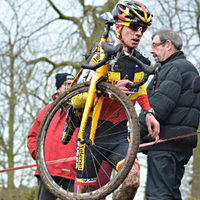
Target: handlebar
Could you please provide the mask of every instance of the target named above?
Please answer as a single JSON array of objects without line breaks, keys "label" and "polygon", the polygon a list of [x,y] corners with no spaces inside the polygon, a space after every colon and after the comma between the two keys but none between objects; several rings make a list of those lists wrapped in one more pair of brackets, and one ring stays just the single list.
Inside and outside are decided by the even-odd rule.
[{"label": "handlebar", "polygon": [[94,70],[102,66],[108,61],[110,60],[112,55],[116,55],[117,53],[122,51],[123,47],[123,44],[121,43],[116,46],[109,45],[108,43],[104,42],[101,45],[101,46],[103,49],[105,53],[105,55],[103,59],[104,60],[102,60],[96,64],[95,65],[91,65],[84,63],[81,64],[82,69],[83,68],[90,69]]},{"label": "handlebar", "polygon": [[[121,43],[116,46],[113,46],[105,42],[104,41],[101,45],[102,49],[103,48],[105,55],[103,59],[101,61],[94,65],[91,65],[84,63],[80,66],[83,68],[95,70],[100,67],[104,65],[106,62],[110,60],[112,55],[115,55],[116,57],[112,63],[111,65],[116,65],[115,64],[120,57],[124,57],[132,61],[140,67],[144,72],[144,78],[140,81],[134,84],[130,84],[126,85],[127,88],[132,89],[138,87],[146,82],[149,76],[149,75],[156,74],[159,72],[161,66],[160,63],[156,63],[154,66],[154,67],[149,66],[143,63],[135,57],[130,54],[129,54],[126,52],[122,51],[123,47],[123,44]],[[110,66],[112,67],[114,66]]]},{"label": "handlebar", "polygon": [[125,86],[129,89],[133,89],[138,87],[145,83],[148,79],[149,75],[156,74],[160,71],[161,65],[160,63],[156,63],[154,66],[154,67],[149,66],[143,63],[135,57],[130,54],[126,53],[128,52],[124,52],[122,53],[126,56],[125,57],[132,61],[140,67],[144,72],[144,76],[142,80],[136,83],[132,84],[128,84]]}]

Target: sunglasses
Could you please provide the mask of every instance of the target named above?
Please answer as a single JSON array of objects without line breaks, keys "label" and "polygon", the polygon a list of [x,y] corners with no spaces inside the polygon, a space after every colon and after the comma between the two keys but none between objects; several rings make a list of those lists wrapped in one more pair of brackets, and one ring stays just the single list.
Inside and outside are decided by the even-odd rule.
[{"label": "sunglasses", "polygon": [[144,33],[147,29],[148,28],[147,25],[145,25],[137,23],[126,22],[122,22],[119,24],[126,26],[135,31],[141,30],[142,33]]}]

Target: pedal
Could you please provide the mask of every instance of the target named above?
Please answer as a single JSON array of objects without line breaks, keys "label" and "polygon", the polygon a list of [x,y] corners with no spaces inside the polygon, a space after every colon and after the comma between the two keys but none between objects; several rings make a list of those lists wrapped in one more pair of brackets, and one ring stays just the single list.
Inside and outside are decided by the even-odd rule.
[{"label": "pedal", "polygon": [[74,109],[73,106],[69,106],[67,110],[66,115],[65,123],[63,129],[61,143],[62,141],[62,144],[66,145],[71,140],[73,133],[78,126],[79,128],[80,124],[82,115],[82,113],[77,110]]}]

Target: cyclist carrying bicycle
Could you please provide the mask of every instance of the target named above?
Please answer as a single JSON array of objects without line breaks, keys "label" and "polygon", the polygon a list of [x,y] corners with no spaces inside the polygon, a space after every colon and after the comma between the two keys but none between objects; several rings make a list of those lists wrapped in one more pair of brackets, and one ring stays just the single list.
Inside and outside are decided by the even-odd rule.
[{"label": "cyclist carrying bicycle", "polygon": [[[139,59],[143,63],[150,65],[150,61],[147,56],[136,49],[143,34],[151,24],[152,20],[152,15],[146,6],[139,2],[133,1],[124,1],[116,4],[116,5],[112,12],[113,17],[116,22],[116,29],[117,37],[114,46],[120,43],[123,43],[123,50]],[[137,101],[143,110],[146,116],[146,122],[150,137],[155,138],[159,135],[159,124],[154,117],[154,112],[149,103],[146,91],[145,85],[140,86],[133,91],[128,90],[125,85],[138,82],[143,78],[144,74],[141,68],[132,62],[131,61],[120,58],[117,63],[116,68],[108,70],[108,81],[123,91],[129,98],[134,105]],[[108,147],[121,155],[109,158],[112,162],[111,166],[118,171],[123,164],[128,148],[128,132],[127,121],[122,112],[121,113],[117,113],[108,119],[106,116],[108,108],[107,100],[105,98],[104,100],[99,122],[104,124],[100,130],[97,130],[95,140],[103,144],[106,140],[114,143]],[[136,159],[135,162],[127,177],[122,184],[121,189],[116,192],[114,199],[133,199],[139,186],[140,167],[138,162]],[[77,175],[78,193],[82,193],[93,190],[95,189],[96,181],[96,172],[94,171],[100,169],[93,169],[91,162],[91,167],[86,169],[80,170],[77,169]],[[118,130],[119,134],[114,136],[99,137],[105,130],[109,130],[111,133]],[[87,61],[89,64],[95,61],[97,52],[91,55]],[[85,155],[87,155],[87,166],[93,159],[87,153],[87,149],[85,149]],[[99,156],[98,162],[102,163],[102,157],[98,152],[94,150],[93,155]],[[86,127],[91,125],[91,118],[89,117]],[[116,104],[109,107],[110,110],[116,109]],[[113,127],[113,124],[118,124]],[[107,153],[102,151],[102,154]],[[111,125],[113,129],[110,129]],[[88,185],[90,186],[88,190]]]}]

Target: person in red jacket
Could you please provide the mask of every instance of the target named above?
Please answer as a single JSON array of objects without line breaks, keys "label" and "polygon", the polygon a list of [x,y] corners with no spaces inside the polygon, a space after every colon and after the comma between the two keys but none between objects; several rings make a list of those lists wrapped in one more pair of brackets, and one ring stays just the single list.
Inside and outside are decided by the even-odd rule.
[{"label": "person in red jacket", "polygon": [[[66,112],[61,113],[57,112],[52,121],[55,127],[60,130],[60,134],[56,131],[50,129],[47,137],[51,137],[51,140],[55,140],[60,141],[55,143],[48,140],[46,140],[50,142],[45,146],[45,160],[57,160],[57,155],[61,155],[65,156],[66,152],[71,148],[76,149],[76,142],[73,141],[74,140],[76,141],[76,138],[71,140],[68,145],[64,145],[61,143],[61,139],[63,127],[64,124],[59,120],[62,118],[64,122],[66,116]],[[74,182],[76,174],[75,163],[75,150],[73,155],[71,155],[70,161],[66,162],[65,166],[57,167],[61,164],[57,163],[48,165],[48,169],[55,182],[58,184],[61,183],[63,188],[68,189],[71,191],[74,191]],[[46,106],[39,112],[31,129],[28,136],[28,143],[27,145],[31,156],[35,161],[35,156],[36,136],[38,129],[43,118],[51,103]],[[60,73],[56,75],[56,84],[57,92],[51,96],[55,100],[57,96],[61,94],[69,88],[74,78],[74,76],[70,74],[66,73]],[[54,200],[57,198],[46,189],[39,175],[38,169],[35,174],[38,180],[39,189],[38,194],[38,200]],[[56,151],[47,151],[54,148],[53,145],[56,146]],[[56,117],[56,115],[61,115],[61,118]]]},{"label": "person in red jacket", "polygon": [[[57,113],[52,120],[56,129],[52,130],[51,134],[48,131],[47,137],[53,137],[49,139],[51,140],[46,139],[46,144],[50,140],[49,145],[45,145],[45,159],[50,161],[59,159],[57,155],[64,158],[66,153],[67,152],[71,152],[74,148],[74,154],[71,155],[71,161],[67,162],[63,168],[61,168],[59,163],[48,165],[48,169],[53,178],[57,184],[62,184],[62,187],[71,191],[76,191],[76,183],[74,187],[74,182],[76,174],[75,165],[75,158],[76,140],[75,136],[66,146],[62,144],[61,140],[64,123],[60,121],[65,121],[66,116],[66,112],[62,112],[61,117],[55,117],[61,113]],[[28,144],[27,144],[30,154],[35,161],[35,157],[36,135],[41,122],[45,114],[49,107],[50,107],[51,103],[46,106],[39,112],[31,129],[28,136]],[[74,78],[74,76],[70,74],[66,73],[61,73],[56,75],[56,84],[57,92],[51,96],[54,101],[57,96],[61,94],[67,90],[70,86]],[[57,198],[46,189],[39,175],[38,169],[35,174],[38,180],[39,189],[38,194],[38,200],[54,200]],[[109,180],[107,176],[103,173],[101,168],[98,177],[100,182],[102,186],[106,184]],[[104,161],[102,165],[104,169],[110,177],[112,170],[112,168]],[[52,142],[52,138],[57,141],[56,143]],[[97,183],[97,188],[101,187]],[[52,149],[56,149],[56,151],[52,151]],[[57,134],[59,129],[60,134]]]}]

